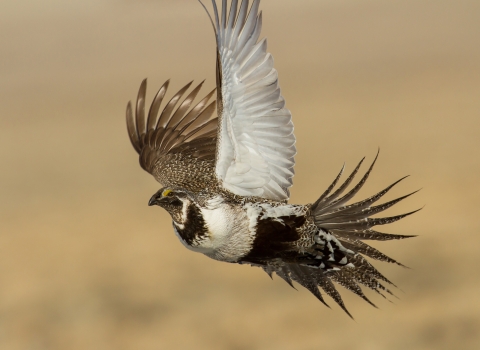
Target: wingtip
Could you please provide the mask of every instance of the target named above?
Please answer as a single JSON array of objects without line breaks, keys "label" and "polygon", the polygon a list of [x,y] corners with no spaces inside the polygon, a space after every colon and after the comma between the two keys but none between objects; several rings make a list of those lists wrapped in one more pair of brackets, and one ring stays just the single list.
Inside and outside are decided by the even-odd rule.
[{"label": "wingtip", "polygon": [[160,89],[165,88],[163,89],[168,90],[170,82],[171,82],[171,79],[170,78],[166,80]]},{"label": "wingtip", "polygon": [[137,97],[144,96],[146,92],[147,86],[147,78],[144,78],[141,83],[140,86]]},{"label": "wingtip", "polygon": [[189,89],[192,84],[193,84],[194,80],[192,80],[184,86],[181,90],[185,89],[185,90]]},{"label": "wingtip", "polygon": [[141,83],[140,86],[138,94],[138,97],[140,97],[140,96],[145,94],[147,86],[147,78],[144,78]]},{"label": "wingtip", "polygon": [[[217,35],[217,30],[213,20],[210,14],[210,13],[204,4],[201,0],[198,0],[198,1],[204,9],[208,16],[212,25],[215,35]],[[216,3],[212,0],[212,3],[214,7],[214,10],[216,10]]]}]

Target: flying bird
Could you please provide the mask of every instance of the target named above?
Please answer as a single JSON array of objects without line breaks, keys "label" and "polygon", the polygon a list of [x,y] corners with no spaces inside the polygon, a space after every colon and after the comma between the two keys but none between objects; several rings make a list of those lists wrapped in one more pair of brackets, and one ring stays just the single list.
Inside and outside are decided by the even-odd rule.
[{"label": "flying bird", "polygon": [[[365,257],[402,265],[364,242],[368,240],[386,241],[414,237],[377,232],[372,227],[392,223],[414,213],[378,218],[372,216],[386,210],[415,192],[381,204],[373,205],[403,178],[364,200],[350,203],[369,177],[378,155],[356,185],[349,186],[359,171],[363,159],[340,185],[344,167],[323,194],[314,203],[303,205],[288,204],[289,192],[294,174],[296,147],[291,112],[285,107],[272,57],[267,50],[267,39],[260,39],[263,12],[259,11],[260,0],[255,0],[249,8],[249,0],[232,0],[228,10],[226,0],[222,1],[221,12],[213,0],[213,16],[208,12],[216,36],[216,88],[194,105],[203,81],[183,98],[191,86],[192,81],[175,94],[160,111],[170,81],[165,82],[154,98],[146,115],[145,111],[146,79],[140,85],[134,114],[132,104],[128,103],[126,114],[129,138],[139,156],[141,167],[152,175],[163,187],[151,197],[148,204],[160,206],[171,215],[174,232],[186,248],[220,261],[261,267],[271,278],[274,273],[291,285],[296,282],[306,288],[326,305],[321,289],[334,300],[350,316],[334,283],[341,285],[375,306],[365,295],[360,286],[367,287],[382,295],[392,292],[385,286],[392,283],[367,261]],[[216,90],[217,100],[210,102]],[[216,108],[218,117],[213,117]]]}]

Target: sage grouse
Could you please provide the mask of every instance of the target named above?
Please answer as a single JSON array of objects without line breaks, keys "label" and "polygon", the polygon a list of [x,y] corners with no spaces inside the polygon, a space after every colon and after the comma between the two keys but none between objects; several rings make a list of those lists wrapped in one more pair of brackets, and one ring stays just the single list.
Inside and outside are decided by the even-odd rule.
[{"label": "sage grouse", "polygon": [[[272,56],[268,53],[266,39],[259,40],[262,24],[262,14],[259,10],[259,0],[255,0],[249,9],[249,0],[233,1],[227,12],[227,1],[223,0],[221,13],[213,0],[214,16],[210,16],[216,37],[217,49],[217,102],[209,102],[215,90],[192,107],[194,101],[202,86],[202,82],[182,100],[192,83],[188,84],[171,98],[160,113],[160,109],[169,85],[169,80],[159,89],[146,116],[145,111],[146,79],[142,82],[138,95],[134,116],[129,102],[126,114],[129,137],[140,158],[140,165],[164,187],[152,196],[148,204],[161,206],[172,216],[174,233],[186,248],[220,261],[258,266],[271,276],[274,272],[292,286],[292,280],[306,288],[325,304],[318,286],[347,312],[341,297],[332,282],[336,282],[369,302],[359,285],[363,285],[381,294],[390,292],[380,281],[391,283],[366,260],[364,256],[393,263],[397,262],[363,242],[368,239],[382,241],[412,237],[376,232],[372,227],[391,223],[413,213],[381,218],[370,217],[389,208],[409,195],[375,206],[371,206],[401,180],[370,197],[352,204],[347,204],[363,186],[372,170],[374,162],[355,186],[342,196],[359,170],[362,160],[346,180],[335,189],[343,172],[343,168],[328,189],[312,204],[296,205],[287,203],[294,173],[295,140],[291,115],[280,92],[277,73],[273,66]],[[212,118],[216,106],[218,118]]]}]

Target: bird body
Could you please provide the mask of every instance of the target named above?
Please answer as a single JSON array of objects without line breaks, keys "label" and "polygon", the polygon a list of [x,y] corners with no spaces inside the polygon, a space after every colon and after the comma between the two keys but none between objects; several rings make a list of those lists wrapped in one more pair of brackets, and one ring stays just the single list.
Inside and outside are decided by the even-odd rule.
[{"label": "bird body", "polygon": [[[244,262],[256,256],[256,252],[263,243],[278,244],[282,238],[281,231],[275,235],[275,239],[267,239],[272,230],[259,230],[259,226],[264,227],[269,224],[273,228],[277,222],[280,226],[285,226],[283,217],[299,217],[298,221],[304,223],[306,211],[305,206],[288,204],[270,201],[266,202],[257,202],[252,200],[229,198],[219,195],[207,200],[191,194],[183,198],[182,207],[178,207],[178,213],[173,215],[173,227],[177,236],[187,248],[204,254],[214,259],[227,262]],[[150,204],[163,206],[167,199],[160,197],[151,200]],[[298,240],[297,227],[292,227],[294,236],[291,240]],[[271,252],[272,256],[281,251]],[[168,193],[178,193],[176,190]],[[258,240],[263,240],[259,244]]]},{"label": "bird body", "polygon": [[[138,94],[134,117],[131,103],[127,107],[127,128],[133,146],[140,156],[140,165],[164,186],[150,198],[149,205],[159,205],[171,214],[174,232],[185,247],[219,261],[259,266],[271,276],[275,273],[291,285],[294,280],[309,290],[325,304],[319,286],[348,313],[332,281],[338,283],[369,302],[358,285],[363,285],[379,293],[391,293],[380,281],[391,283],[366,260],[363,256],[399,264],[363,241],[407,238],[412,236],[391,235],[372,230],[373,226],[389,224],[413,213],[383,218],[372,217],[411,195],[404,196],[379,205],[372,206],[402,179],[366,199],[348,204],[365,183],[377,159],[378,155],[358,183],[347,191],[358,172],[363,159],[342,184],[338,185],[344,166],[329,188],[314,202],[306,205],[295,205],[287,203],[294,172],[295,140],[291,115],[280,92],[277,72],[273,67],[273,58],[267,51],[266,39],[259,40],[262,23],[259,1],[255,0],[249,10],[249,0],[232,1],[228,12],[227,0],[223,0],[221,13],[213,0],[214,15],[211,19],[217,42],[217,102],[209,102],[215,90],[192,107],[203,81],[181,100],[192,83],[188,84],[170,99],[160,113],[160,107],[168,89],[169,80],[158,91],[146,116],[145,111],[146,79],[142,83]],[[216,106],[218,118],[212,118]]]}]

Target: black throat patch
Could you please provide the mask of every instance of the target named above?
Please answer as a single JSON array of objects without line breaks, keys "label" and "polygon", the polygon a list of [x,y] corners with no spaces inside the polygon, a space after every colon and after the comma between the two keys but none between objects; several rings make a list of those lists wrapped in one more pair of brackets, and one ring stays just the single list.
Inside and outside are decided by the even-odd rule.
[{"label": "black throat patch", "polygon": [[174,224],[177,231],[180,236],[188,245],[192,245],[195,240],[201,239],[207,236],[207,228],[203,217],[199,208],[195,204],[191,203],[187,208],[187,215],[186,219],[183,229]]}]

